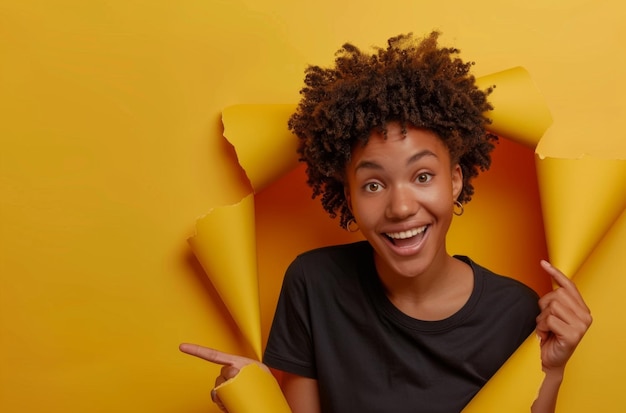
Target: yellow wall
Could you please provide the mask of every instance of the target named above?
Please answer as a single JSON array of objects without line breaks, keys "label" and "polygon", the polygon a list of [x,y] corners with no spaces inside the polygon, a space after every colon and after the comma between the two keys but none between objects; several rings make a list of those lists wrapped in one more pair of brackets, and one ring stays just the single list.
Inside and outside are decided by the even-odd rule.
[{"label": "yellow wall", "polygon": [[[475,73],[481,75],[523,64],[544,93],[555,118],[555,126],[539,146],[546,155],[574,157],[584,153],[603,158],[626,159],[626,148],[613,137],[623,135],[626,121],[626,60],[620,51],[626,39],[623,7],[618,0],[434,1],[399,0],[377,1],[212,0],[166,1],[0,1],[0,412],[218,412],[209,402],[209,389],[218,369],[179,354],[178,342],[191,341],[249,355],[218,297],[186,244],[197,218],[216,206],[235,203],[248,191],[230,146],[222,139],[221,109],[237,103],[295,103],[306,63],[330,63],[335,50],[347,40],[365,48],[402,32],[426,33],[435,27],[443,32],[442,42],[458,46],[466,57],[477,61]],[[512,216],[491,227],[475,227],[471,218],[489,204],[478,196],[453,234],[452,250],[471,255],[502,272],[531,273],[545,250],[540,221],[533,229],[524,224],[538,221],[531,151],[505,142],[495,157],[523,163],[524,178],[512,190],[505,183],[521,176],[510,172],[488,174],[477,186],[507,191]],[[265,336],[283,269],[295,253],[312,246],[355,239],[339,230],[309,198],[300,168],[258,195],[258,230],[263,326]],[[567,394],[568,411],[618,411],[626,402],[626,394],[614,385],[624,379],[625,358],[614,359],[626,339],[606,332],[625,330],[622,319],[607,311],[606,318],[598,317],[585,345],[597,358],[583,358]],[[501,248],[517,251],[513,257],[485,257],[459,233],[462,228],[486,241],[497,236]],[[540,252],[524,256],[520,234]],[[544,281],[528,278],[538,291],[547,288]],[[515,206],[527,194],[531,208]],[[613,298],[626,292],[626,288],[611,292]]]}]

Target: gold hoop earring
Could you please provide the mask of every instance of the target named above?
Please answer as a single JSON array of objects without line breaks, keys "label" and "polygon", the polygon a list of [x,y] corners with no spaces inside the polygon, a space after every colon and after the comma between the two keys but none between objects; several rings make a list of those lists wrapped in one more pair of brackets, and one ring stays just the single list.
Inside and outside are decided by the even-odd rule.
[{"label": "gold hoop earring", "polygon": [[453,211],[454,215],[459,216],[463,215],[464,211],[464,207],[462,203],[458,201],[454,201],[454,206]]},{"label": "gold hoop earring", "polygon": [[353,233],[359,231],[359,227],[355,219],[353,218],[352,218],[346,223],[345,228],[348,232],[349,232]]}]

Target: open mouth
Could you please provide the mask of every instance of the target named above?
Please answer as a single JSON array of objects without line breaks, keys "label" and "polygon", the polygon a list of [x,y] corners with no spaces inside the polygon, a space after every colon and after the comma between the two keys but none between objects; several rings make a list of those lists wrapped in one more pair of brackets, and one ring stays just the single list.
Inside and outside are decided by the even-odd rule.
[{"label": "open mouth", "polygon": [[429,227],[430,226],[426,225],[421,227],[412,229],[405,231],[390,233],[384,233],[383,235],[394,245],[399,247],[408,246],[412,246],[421,241],[426,233]]}]

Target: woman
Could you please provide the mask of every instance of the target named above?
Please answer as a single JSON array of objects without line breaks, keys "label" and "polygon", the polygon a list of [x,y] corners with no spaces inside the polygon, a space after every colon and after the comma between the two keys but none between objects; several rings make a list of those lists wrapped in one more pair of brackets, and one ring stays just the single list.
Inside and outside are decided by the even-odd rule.
[{"label": "woman", "polygon": [[[308,67],[303,97],[288,126],[300,138],[299,158],[307,164],[308,183],[331,217],[338,216],[343,227],[360,230],[367,241],[318,249],[299,255],[287,270],[264,357],[265,364],[282,372],[281,387],[293,413],[370,412],[452,412],[461,410],[533,330],[541,338],[542,367],[546,375],[532,412],[553,412],[566,363],[592,321],[589,311],[573,283],[545,261],[542,265],[560,287],[541,298],[518,281],[492,273],[466,257],[448,255],[445,239],[454,213],[460,214],[473,194],[472,179],[490,166],[490,155],[497,137],[487,132],[490,90],[479,91],[469,71],[471,65],[457,58],[458,50],[437,46],[438,33],[417,42],[410,34],[389,39],[387,47],[368,55],[348,43],[339,51],[334,68]],[[182,351],[225,365],[216,385],[236,375],[240,367],[253,361],[192,345],[181,345]]]}]

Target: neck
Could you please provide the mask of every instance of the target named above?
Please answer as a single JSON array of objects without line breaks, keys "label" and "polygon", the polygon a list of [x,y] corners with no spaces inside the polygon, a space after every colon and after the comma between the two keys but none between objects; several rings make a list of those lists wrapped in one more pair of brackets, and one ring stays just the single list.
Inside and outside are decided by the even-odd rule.
[{"label": "neck", "polygon": [[387,297],[399,310],[411,317],[427,321],[441,320],[454,314],[466,303],[472,292],[474,280],[472,271],[469,265],[446,254],[437,264],[431,265],[424,271],[411,277],[395,274],[385,273],[378,274],[384,286]]}]

